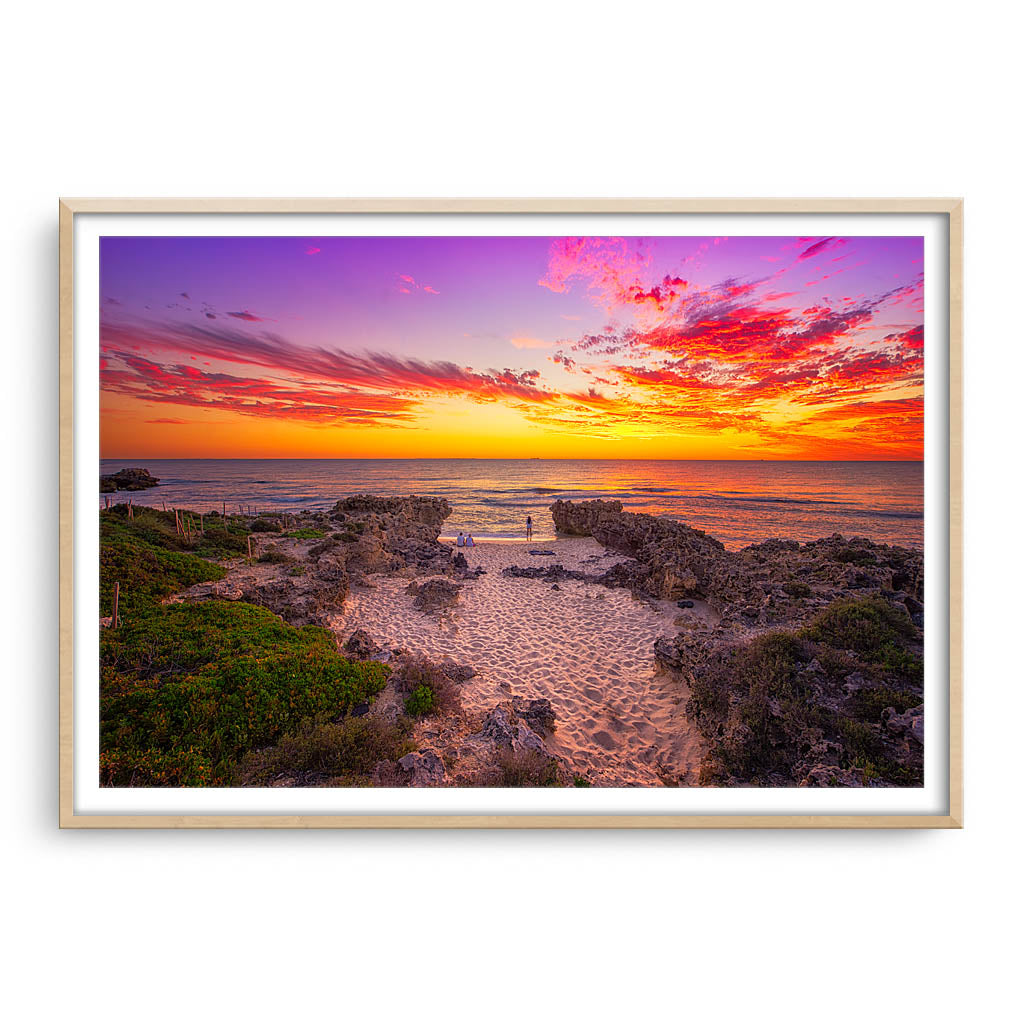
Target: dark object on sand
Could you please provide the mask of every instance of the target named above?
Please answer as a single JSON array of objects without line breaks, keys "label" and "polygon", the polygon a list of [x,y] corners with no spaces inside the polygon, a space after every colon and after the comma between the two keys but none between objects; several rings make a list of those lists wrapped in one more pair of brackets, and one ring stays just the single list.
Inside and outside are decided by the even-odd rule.
[{"label": "dark object on sand", "polygon": [[550,550],[540,549],[529,549],[529,554],[537,556],[554,556],[555,552]]},{"label": "dark object on sand", "polygon": [[357,660],[370,660],[375,658],[381,653],[381,649],[371,638],[365,630],[357,629],[350,636],[344,646],[344,653]]},{"label": "dark object on sand", "polygon": [[145,468],[126,468],[113,474],[100,477],[100,493],[107,493],[120,490],[135,491],[157,486],[160,479],[152,477]]},{"label": "dark object on sand", "polygon": [[686,599],[677,601],[677,606],[680,608],[693,608],[695,603],[691,600],[684,600]]},{"label": "dark object on sand", "polygon": [[370,709],[370,705],[364,702],[355,705],[352,709],[351,714],[354,717],[361,717],[367,715]]}]

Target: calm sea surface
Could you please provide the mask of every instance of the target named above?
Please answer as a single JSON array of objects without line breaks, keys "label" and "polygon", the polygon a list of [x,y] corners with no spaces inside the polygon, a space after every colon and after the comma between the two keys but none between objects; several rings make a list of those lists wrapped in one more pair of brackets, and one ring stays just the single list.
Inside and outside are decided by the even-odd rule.
[{"label": "calm sea surface", "polygon": [[[733,549],[772,537],[809,541],[835,532],[917,548],[923,545],[923,464],[918,462],[835,462],[568,460],[175,460],[101,460],[101,474],[142,465],[161,481],[159,487],[131,494],[135,503],[206,511],[245,504],[265,510],[327,509],[340,497],[363,493],[386,495],[431,495],[447,498],[454,509],[443,535],[466,531],[478,538],[523,537],[526,515],[533,516],[535,540],[555,536],[549,506],[555,499],[617,499],[627,510],[669,515],[708,532]],[[123,502],[129,495],[122,492],[110,497]]]}]

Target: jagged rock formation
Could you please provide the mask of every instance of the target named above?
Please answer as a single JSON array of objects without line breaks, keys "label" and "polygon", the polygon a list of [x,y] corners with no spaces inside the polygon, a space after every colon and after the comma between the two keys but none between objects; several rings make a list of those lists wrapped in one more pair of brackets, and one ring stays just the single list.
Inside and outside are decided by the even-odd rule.
[{"label": "jagged rock formation", "polygon": [[731,553],[719,541],[674,520],[644,514],[623,512],[620,502],[596,501],[584,502],[558,501],[550,508],[559,533],[590,536],[630,559],[604,573],[600,583],[629,587],[654,598],[673,600],[695,598],[706,600],[718,613],[748,625],[780,624],[803,618],[830,601],[853,591],[884,592],[905,605],[912,616],[923,611],[923,558],[921,552],[838,535],[804,544],[773,539]]},{"label": "jagged rock formation", "polygon": [[364,629],[357,629],[350,635],[343,648],[344,654],[356,660],[374,660],[381,654],[382,649],[369,635]]},{"label": "jagged rock formation", "polygon": [[406,591],[414,596],[413,607],[427,614],[434,614],[451,610],[458,602],[461,589],[460,585],[444,579],[430,579],[418,584],[412,582]]},{"label": "jagged rock formation", "polygon": [[[326,625],[331,615],[339,611],[352,585],[370,573],[408,570],[417,573],[452,573],[452,550],[437,541],[438,531],[451,509],[445,500],[434,498],[382,498],[363,496],[340,500],[332,510],[330,523],[336,527],[334,535],[318,541],[276,537],[274,547],[264,549],[258,566],[239,566],[216,584],[199,584],[182,593],[184,600],[222,599],[247,601],[269,609],[293,625]],[[439,579],[424,598],[425,610],[436,610],[448,595],[443,592],[445,581]],[[292,524],[306,526],[318,520],[294,518]]]},{"label": "jagged rock formation", "polygon": [[121,490],[126,491],[136,491],[158,486],[160,478],[153,478],[145,468],[125,468],[114,474],[100,476],[100,493],[107,493]]},{"label": "jagged rock formation", "polygon": [[349,549],[346,558],[351,568],[364,573],[393,571],[404,566],[412,566],[423,572],[447,572],[451,570],[453,557],[451,548],[437,541],[442,524],[451,513],[451,508],[447,501],[439,498],[410,496],[394,498],[360,495],[339,500],[330,514]]},{"label": "jagged rock formation", "polygon": [[447,782],[444,764],[435,751],[429,749],[406,754],[396,762],[382,761],[375,766],[372,778],[375,787],[405,787],[418,788],[444,786]]}]

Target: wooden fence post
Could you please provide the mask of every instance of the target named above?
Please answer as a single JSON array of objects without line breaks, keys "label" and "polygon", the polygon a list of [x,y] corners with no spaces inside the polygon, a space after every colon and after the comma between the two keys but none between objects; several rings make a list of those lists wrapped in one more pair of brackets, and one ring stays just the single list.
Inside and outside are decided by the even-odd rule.
[{"label": "wooden fence post", "polygon": [[247,536],[248,560],[248,564],[252,565],[252,540],[251,536]]},{"label": "wooden fence post", "polygon": [[119,589],[119,582],[115,582],[111,623],[112,628],[117,628],[118,622]]}]

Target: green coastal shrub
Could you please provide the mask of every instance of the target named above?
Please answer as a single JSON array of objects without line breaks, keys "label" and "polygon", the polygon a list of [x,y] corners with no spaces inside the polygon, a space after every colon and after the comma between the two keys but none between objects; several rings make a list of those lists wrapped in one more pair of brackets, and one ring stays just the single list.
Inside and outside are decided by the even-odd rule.
[{"label": "green coastal shrub", "polygon": [[101,536],[100,555],[100,616],[112,615],[114,585],[119,583],[119,618],[124,622],[149,612],[159,606],[160,600],[175,592],[198,583],[219,580],[225,575],[225,570],[216,564],[183,552],[158,548],[121,532]]},{"label": "green coastal shrub", "polygon": [[922,703],[922,696],[906,691],[897,691],[885,686],[878,686],[859,690],[852,697],[851,706],[858,717],[866,721],[878,721],[886,708],[892,707],[900,714]]},{"label": "green coastal shrub", "polygon": [[237,761],[250,750],[272,744],[307,718],[344,715],[356,704],[372,701],[386,683],[387,668],[375,662],[349,662],[339,654],[329,631],[314,627],[293,628],[266,610],[246,603],[207,602],[166,606],[101,635],[101,782],[105,785],[199,786],[229,784]]},{"label": "green coastal shrub", "polygon": [[[859,769],[866,783],[896,785],[922,785],[922,764],[899,753],[882,732],[881,714],[889,706],[901,712],[922,703],[923,666],[916,652],[921,637],[905,611],[879,597],[834,601],[799,632],[780,631],[764,634],[725,652],[693,675],[686,712],[708,741],[710,752],[702,769],[702,783],[715,784],[730,779],[753,785],[782,785],[800,781],[799,765],[824,741],[838,746],[838,767]],[[861,678],[853,689],[846,682],[853,675]]]},{"label": "green coastal shrub", "polygon": [[918,684],[923,675],[923,665],[920,658],[907,648],[908,643],[917,639],[918,632],[905,609],[877,597],[861,599],[848,599],[834,602],[820,612],[802,634],[806,638],[842,651],[852,651],[865,662],[895,680]]},{"label": "green coastal shrub", "polygon": [[416,687],[405,700],[405,709],[407,714],[413,717],[423,717],[436,709],[436,703],[433,689],[429,685],[423,684]]},{"label": "green coastal shrub", "polygon": [[455,710],[461,705],[461,694],[458,684],[448,677],[441,666],[423,657],[409,656],[402,660],[395,671],[394,682],[396,690],[405,696],[406,713],[414,717],[436,714],[445,714]]},{"label": "green coastal shrub", "polygon": [[189,541],[187,536],[176,532],[174,513],[143,506],[133,507],[134,518],[129,520],[126,506],[119,505],[101,513],[101,541],[112,543],[132,541],[153,549],[188,552],[203,558],[223,560],[247,553],[248,521],[242,517],[203,517],[203,531],[199,531],[200,517],[198,513],[182,513],[190,517],[195,528]]}]

